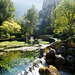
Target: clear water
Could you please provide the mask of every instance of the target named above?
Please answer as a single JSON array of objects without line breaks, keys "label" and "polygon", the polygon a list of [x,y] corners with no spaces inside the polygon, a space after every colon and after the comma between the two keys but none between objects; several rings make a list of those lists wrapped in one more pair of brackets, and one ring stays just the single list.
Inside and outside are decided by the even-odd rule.
[{"label": "clear water", "polygon": [[27,70],[27,69],[31,62],[33,62],[38,56],[39,58],[39,52],[37,53],[36,51],[28,52],[15,51],[11,51],[9,52],[5,52],[5,56],[2,58],[0,58],[0,65],[2,68],[0,71],[0,75],[16,75],[22,72],[23,71]]},{"label": "clear water", "polygon": [[[35,62],[35,59],[38,58],[40,53],[39,51],[23,52],[22,51],[10,51],[10,52],[5,52],[5,56],[4,57],[0,57],[0,66],[2,67],[0,68],[0,75],[18,75],[18,74],[21,74],[23,71],[26,71],[30,65],[30,64],[32,64],[32,62]],[[39,67],[45,66],[45,64],[46,63],[44,59],[41,60],[42,61],[42,64],[41,63],[39,63],[39,67],[35,67],[35,70],[33,70],[33,72],[31,74],[30,71],[28,71],[29,72],[29,75],[39,75],[39,71],[38,71],[39,70]],[[59,69],[59,71],[61,73],[61,75],[74,75],[70,71],[67,71],[64,69],[64,70],[61,70]],[[36,62],[38,62],[36,61]],[[40,59],[39,59],[40,60]]]}]

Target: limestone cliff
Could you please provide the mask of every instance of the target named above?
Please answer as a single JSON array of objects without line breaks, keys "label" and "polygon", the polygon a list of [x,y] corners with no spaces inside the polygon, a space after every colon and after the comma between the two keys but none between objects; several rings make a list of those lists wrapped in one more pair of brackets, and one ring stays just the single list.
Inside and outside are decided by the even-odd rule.
[{"label": "limestone cliff", "polygon": [[[50,20],[51,16],[51,13],[53,9],[53,6],[54,0],[43,0],[43,4],[42,9],[40,12],[41,19],[42,17],[45,21],[49,18]],[[56,0],[56,4],[59,5],[59,3],[63,0]]]}]

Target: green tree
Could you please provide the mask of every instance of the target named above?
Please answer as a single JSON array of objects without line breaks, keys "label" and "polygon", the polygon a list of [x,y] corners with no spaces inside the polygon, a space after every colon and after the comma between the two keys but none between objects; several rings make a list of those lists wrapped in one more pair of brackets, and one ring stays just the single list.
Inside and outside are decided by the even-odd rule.
[{"label": "green tree", "polygon": [[66,33],[65,37],[66,36],[69,36],[67,37],[72,36],[73,36],[73,35],[75,32],[75,0],[64,0],[59,4],[61,5],[57,5],[59,6],[55,9],[56,14],[56,18],[54,28],[54,32],[58,34],[60,33],[64,34],[62,33]]},{"label": "green tree", "polygon": [[26,37],[26,42],[28,42],[28,37],[31,33],[31,27],[30,22],[25,16],[27,14],[25,14],[22,16],[20,16],[20,20],[18,19],[16,19],[16,21],[21,27],[21,35],[25,35],[23,36]]},{"label": "green tree", "polygon": [[26,15],[27,18],[30,22],[30,29],[32,31],[30,31],[32,35],[33,33],[34,28],[35,30],[36,25],[38,25],[38,18],[39,16],[36,9],[34,5],[31,6],[33,7],[29,9],[27,13],[27,17]]},{"label": "green tree", "polygon": [[24,16],[20,16],[20,20],[16,18],[16,22],[21,26],[21,35],[22,33],[25,37],[28,36],[29,36],[31,31],[29,30],[31,29],[30,22],[25,16],[27,14],[22,15]]},{"label": "green tree", "polygon": [[13,2],[10,0],[0,0],[0,26],[4,20],[5,21],[14,17],[14,13],[12,13],[16,10],[15,9]]},{"label": "green tree", "polygon": [[7,33],[10,34],[10,38],[11,36],[12,35],[16,33],[19,33],[21,28],[20,25],[19,25],[15,22],[14,21],[12,18],[9,23],[9,21],[4,21],[0,27],[1,32],[5,34],[6,36]]},{"label": "green tree", "polygon": [[54,13],[54,9],[55,10],[57,5],[56,0],[54,0],[53,5],[53,9],[51,13],[51,25],[53,29],[54,27],[55,22],[56,18],[56,10]]}]

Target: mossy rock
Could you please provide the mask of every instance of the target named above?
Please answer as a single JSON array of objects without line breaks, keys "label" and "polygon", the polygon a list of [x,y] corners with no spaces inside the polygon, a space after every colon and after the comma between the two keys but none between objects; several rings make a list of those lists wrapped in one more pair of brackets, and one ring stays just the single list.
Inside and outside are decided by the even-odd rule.
[{"label": "mossy rock", "polygon": [[57,68],[51,65],[49,65],[49,68],[52,75],[62,75],[58,72]]},{"label": "mossy rock", "polygon": [[42,75],[51,75],[50,69],[46,67],[42,67],[39,69],[39,73]]},{"label": "mossy rock", "polygon": [[62,75],[58,72],[57,68],[51,65],[50,64],[48,69],[48,67],[41,67],[39,70],[40,75]]}]

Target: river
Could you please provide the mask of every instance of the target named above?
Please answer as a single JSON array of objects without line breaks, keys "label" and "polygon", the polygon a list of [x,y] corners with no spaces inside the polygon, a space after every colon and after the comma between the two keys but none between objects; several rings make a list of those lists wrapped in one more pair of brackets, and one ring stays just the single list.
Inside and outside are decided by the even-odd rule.
[{"label": "river", "polygon": [[39,57],[39,52],[35,51],[28,52],[18,51],[8,51],[7,53],[6,51],[4,57],[0,57],[0,67],[1,65],[0,71],[0,75],[16,75],[22,72],[23,71],[27,70],[27,69],[31,62],[32,62],[37,58]]}]

